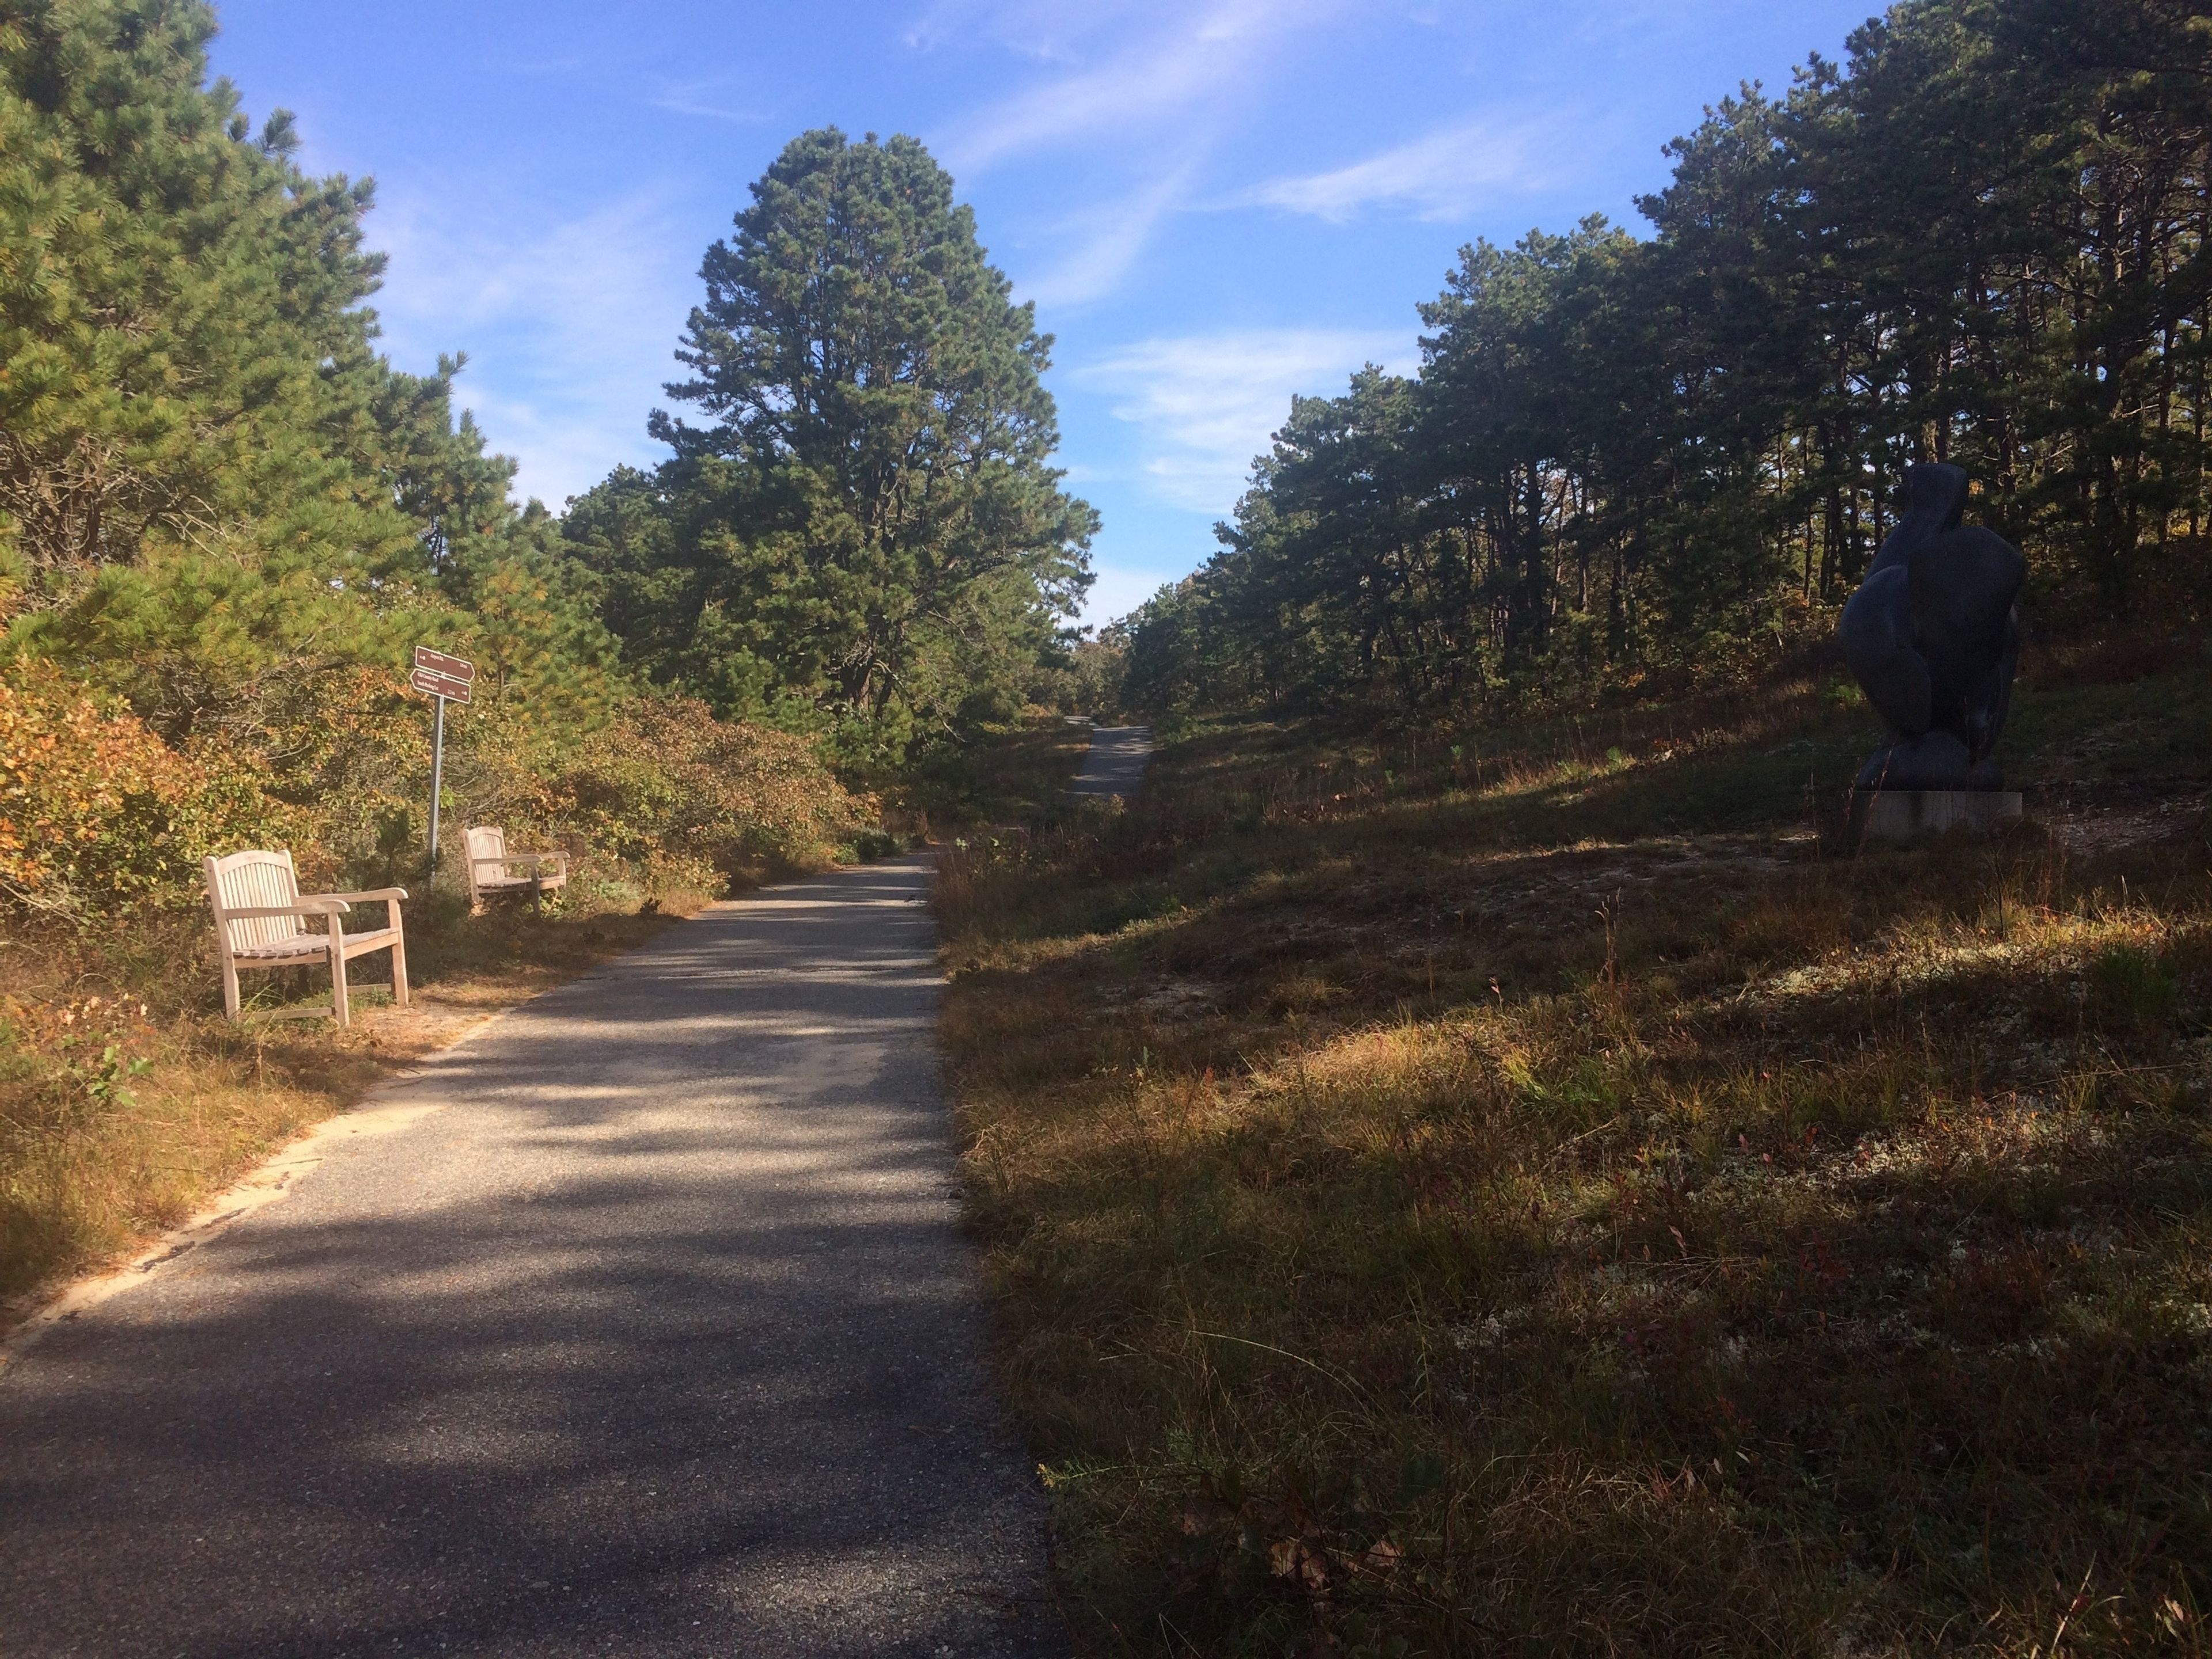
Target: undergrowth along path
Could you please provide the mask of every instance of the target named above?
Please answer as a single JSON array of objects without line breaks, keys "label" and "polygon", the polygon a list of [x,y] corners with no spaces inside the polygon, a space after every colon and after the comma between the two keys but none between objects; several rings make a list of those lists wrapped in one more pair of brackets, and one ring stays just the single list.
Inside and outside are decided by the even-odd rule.
[{"label": "undergrowth along path", "polygon": [[450,1654],[1033,1655],[1062,1650],[1043,1585],[1042,1504],[985,1383],[976,1274],[954,1230],[951,1143],[930,1040],[939,992],[921,858],[831,874],[720,907],[519,1011],[378,1101],[433,1109],[397,1133],[341,1147],[289,1197],[46,1336],[0,1378],[0,1595],[11,1650],[50,1656]]}]

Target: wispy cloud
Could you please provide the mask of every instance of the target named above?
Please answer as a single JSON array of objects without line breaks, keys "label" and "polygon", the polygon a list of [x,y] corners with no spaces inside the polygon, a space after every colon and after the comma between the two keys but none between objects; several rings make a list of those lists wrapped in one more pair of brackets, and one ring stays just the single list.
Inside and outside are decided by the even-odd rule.
[{"label": "wispy cloud", "polygon": [[1159,137],[1163,127],[1244,81],[1267,45],[1287,33],[1336,9],[1335,0],[1217,0],[1194,14],[1178,7],[1132,45],[1098,62],[1038,84],[952,128],[943,145],[957,170],[976,173],[1013,155],[1106,135],[1139,133]]},{"label": "wispy cloud", "polygon": [[597,52],[532,59],[500,60],[492,69],[498,75],[526,79],[562,80],[589,83],[592,96],[604,96],[611,91],[666,112],[735,123],[752,124],[771,118],[758,96],[745,96],[750,82],[731,75],[700,76],[659,73],[643,66],[641,52],[633,46]]},{"label": "wispy cloud", "polygon": [[465,345],[473,364],[457,390],[461,404],[474,409],[494,448],[522,457],[517,490],[555,503],[592,486],[616,461],[644,459],[653,452],[642,422],[675,369],[672,349],[696,295],[696,264],[705,239],[661,197],[649,194],[602,205],[562,223],[533,227],[421,212],[379,216],[373,239],[392,255],[386,289],[374,301],[386,327],[385,346],[402,368],[426,370],[439,351]]},{"label": "wispy cloud", "polygon": [[1140,430],[1142,475],[1154,495],[1172,505],[1199,513],[1225,514],[1241,494],[1254,458],[1267,448],[1272,434],[1284,424],[1294,393],[1335,394],[1349,374],[1368,361],[1401,368],[1411,368],[1418,352],[1411,333],[1323,329],[1270,329],[1144,341],[1075,370],[1075,383],[1115,398],[1112,413]]},{"label": "wispy cloud", "polygon": [[1239,204],[1265,205],[1340,223],[1371,207],[1396,206],[1430,221],[1455,218],[1494,204],[1502,197],[1541,189],[1556,182],[1567,147],[1567,117],[1555,116],[1509,122],[1484,118],[1457,124],[1350,165],[1308,175],[1277,178],[1238,196]]},{"label": "wispy cloud", "polygon": [[1188,198],[1194,167],[1188,162],[1157,181],[1144,185],[1119,200],[1071,217],[1055,228],[1058,236],[1073,239],[1074,246],[1054,264],[1021,284],[1021,295],[1047,307],[1073,307],[1105,297],[1118,289],[1156,235],[1164,221]]},{"label": "wispy cloud", "polygon": [[673,81],[657,78],[648,82],[647,100],[653,106],[670,112],[738,124],[757,124],[769,118],[765,113],[716,94],[726,90],[732,83],[722,79]]},{"label": "wispy cloud", "polygon": [[1112,28],[1125,24],[1129,13],[1147,10],[1147,0],[934,0],[902,34],[906,45],[921,52],[935,51],[966,40],[979,40],[1042,62],[1078,62],[1084,43]]},{"label": "wispy cloud", "polygon": [[1045,65],[1020,91],[955,118],[932,140],[963,183],[1008,162],[1071,149],[1091,174],[1081,187],[1091,204],[1044,228],[1040,268],[1023,283],[1024,294],[1050,306],[1074,306],[1102,299],[1120,289],[1170,216],[1192,204],[1206,162],[1237,110],[1261,89],[1270,51],[1291,32],[1342,9],[1347,0],[938,0],[908,38],[916,46],[932,50],[957,38],[978,38]]},{"label": "wispy cloud", "polygon": [[1657,43],[1693,34],[1729,30],[1731,13],[1740,17],[1767,9],[1772,0],[1704,0],[1701,5],[1687,8],[1678,0],[1607,0],[1607,3],[1582,6],[1580,12],[1560,20],[1575,41],[1626,56],[1647,55]]},{"label": "wispy cloud", "polygon": [[1177,580],[1191,565],[1205,556],[1206,546],[1201,543],[1194,549],[1178,550],[1192,556],[1167,569],[1142,565],[1125,566],[1101,559],[1095,568],[1095,584],[1087,593],[1080,621],[1093,628],[1132,613],[1164,586]]}]

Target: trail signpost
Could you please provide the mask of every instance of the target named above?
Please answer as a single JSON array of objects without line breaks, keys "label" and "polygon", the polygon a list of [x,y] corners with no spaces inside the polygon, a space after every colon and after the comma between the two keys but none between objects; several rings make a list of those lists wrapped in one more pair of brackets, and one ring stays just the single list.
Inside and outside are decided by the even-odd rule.
[{"label": "trail signpost", "polygon": [[466,704],[471,702],[475,665],[463,659],[418,645],[414,651],[410,684],[417,690],[433,698],[435,706],[428,839],[429,867],[434,875],[439,854],[440,806],[442,781],[442,754],[446,704],[450,701]]}]

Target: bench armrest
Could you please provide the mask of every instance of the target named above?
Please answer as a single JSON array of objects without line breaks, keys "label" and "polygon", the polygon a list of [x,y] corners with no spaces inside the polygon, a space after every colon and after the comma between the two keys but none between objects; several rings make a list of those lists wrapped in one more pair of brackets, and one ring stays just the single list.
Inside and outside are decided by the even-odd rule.
[{"label": "bench armrest", "polygon": [[404,900],[410,896],[406,889],[395,887],[357,892],[316,895],[312,896],[316,898],[350,903],[362,902]]},{"label": "bench armrest", "polygon": [[341,914],[349,907],[338,896],[311,896],[291,906],[264,906],[224,908],[221,914],[224,921],[293,916],[334,916]]}]

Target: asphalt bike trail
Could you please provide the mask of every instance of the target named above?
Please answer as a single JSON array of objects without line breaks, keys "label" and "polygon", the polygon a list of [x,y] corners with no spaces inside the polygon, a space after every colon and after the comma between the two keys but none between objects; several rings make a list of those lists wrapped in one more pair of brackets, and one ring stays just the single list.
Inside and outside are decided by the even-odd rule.
[{"label": "asphalt bike trail", "polygon": [[1140,787],[1154,747],[1151,728],[1145,726],[1098,728],[1093,731],[1091,745],[1069,792],[1079,796],[1135,796]]},{"label": "asphalt bike trail", "polygon": [[1043,1498],[988,1382],[977,1268],[956,1229],[953,1142],[933,1043],[939,988],[923,856],[775,888],[673,927],[643,948],[528,1004],[379,1096],[378,1106],[426,1109],[395,1133],[342,1143],[285,1198],[63,1323],[0,1369],[0,1656],[12,1659],[273,1659],[361,1656],[1057,1656],[1066,1638],[1047,1595]]}]

